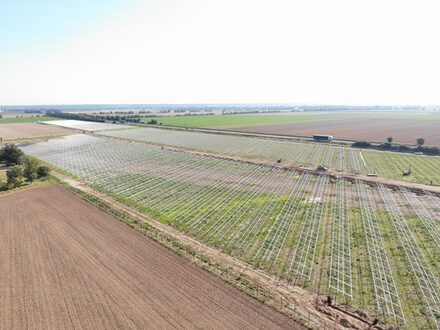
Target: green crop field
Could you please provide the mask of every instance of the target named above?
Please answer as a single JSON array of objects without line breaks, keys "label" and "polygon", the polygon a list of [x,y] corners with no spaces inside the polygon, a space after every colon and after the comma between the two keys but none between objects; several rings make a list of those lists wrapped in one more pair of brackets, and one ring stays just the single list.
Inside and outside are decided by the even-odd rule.
[{"label": "green crop field", "polygon": [[[312,121],[327,118],[329,114],[318,116],[314,114],[296,114],[292,115],[272,114],[263,114],[259,115],[255,114],[250,114],[248,115],[215,115],[193,116],[180,116],[160,117],[154,118],[160,123],[168,125],[194,127],[231,125],[246,125],[284,123],[291,123],[307,121]],[[148,121],[152,118],[143,118],[144,121]]]},{"label": "green crop field", "polygon": [[43,116],[41,117],[18,117],[20,118],[12,117],[0,118],[0,124],[5,123],[3,124],[14,123],[31,123],[41,121],[47,121],[58,120],[58,118],[55,118]]}]

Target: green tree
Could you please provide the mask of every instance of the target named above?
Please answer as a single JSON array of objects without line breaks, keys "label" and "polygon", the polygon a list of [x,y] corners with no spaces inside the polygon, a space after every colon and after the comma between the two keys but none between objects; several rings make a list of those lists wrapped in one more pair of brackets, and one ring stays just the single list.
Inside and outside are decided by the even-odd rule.
[{"label": "green tree", "polygon": [[22,157],[23,172],[23,175],[30,183],[38,178],[38,173],[37,173],[39,166],[39,162],[35,159],[31,157],[27,156]]},{"label": "green tree", "polygon": [[425,139],[423,138],[417,138],[417,143],[420,147],[421,146],[425,144]]},{"label": "green tree", "polygon": [[390,143],[394,142],[393,141],[393,136],[392,138],[391,136],[387,138],[387,142]]},{"label": "green tree", "polygon": [[8,185],[14,187],[15,187],[19,186],[22,182],[23,168],[20,166],[14,166],[6,172],[7,180]]},{"label": "green tree", "polygon": [[49,172],[50,172],[50,168],[46,166],[39,166],[37,172],[38,177],[40,178],[48,176]]},{"label": "green tree", "polygon": [[8,166],[20,164],[21,158],[24,154],[16,145],[12,144],[6,144],[4,148],[2,149],[1,156],[0,160],[4,160]]}]

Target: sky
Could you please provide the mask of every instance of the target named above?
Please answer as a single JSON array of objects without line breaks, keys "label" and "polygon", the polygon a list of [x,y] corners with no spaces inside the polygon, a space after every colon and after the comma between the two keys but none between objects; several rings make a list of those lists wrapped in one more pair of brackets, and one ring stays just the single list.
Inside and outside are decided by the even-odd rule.
[{"label": "sky", "polygon": [[50,104],[237,103],[349,104],[440,104],[440,44],[438,40],[440,3],[436,0],[266,0],[74,0],[0,0],[0,105]]}]

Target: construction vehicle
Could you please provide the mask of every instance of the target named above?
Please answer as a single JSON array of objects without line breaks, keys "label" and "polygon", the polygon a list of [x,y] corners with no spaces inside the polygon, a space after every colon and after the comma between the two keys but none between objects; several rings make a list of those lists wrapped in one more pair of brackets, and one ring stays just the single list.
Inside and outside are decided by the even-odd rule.
[{"label": "construction vehicle", "polygon": [[411,165],[408,170],[409,171],[403,171],[402,174],[404,176],[410,176],[412,174],[411,169]]}]

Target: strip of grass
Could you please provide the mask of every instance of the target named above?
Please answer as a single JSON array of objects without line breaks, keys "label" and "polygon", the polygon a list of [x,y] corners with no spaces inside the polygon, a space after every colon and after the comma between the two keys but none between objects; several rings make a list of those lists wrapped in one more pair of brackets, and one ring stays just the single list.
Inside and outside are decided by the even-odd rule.
[{"label": "strip of grass", "polygon": [[419,114],[401,114],[399,117],[398,115],[399,119],[415,120],[420,121],[439,121],[440,119],[440,113],[421,113]]},{"label": "strip of grass", "polygon": [[22,117],[18,118],[14,117],[4,118],[0,118],[0,124],[17,123],[31,123],[41,121],[46,121],[59,120],[58,118],[48,117],[45,116],[41,117]]}]

